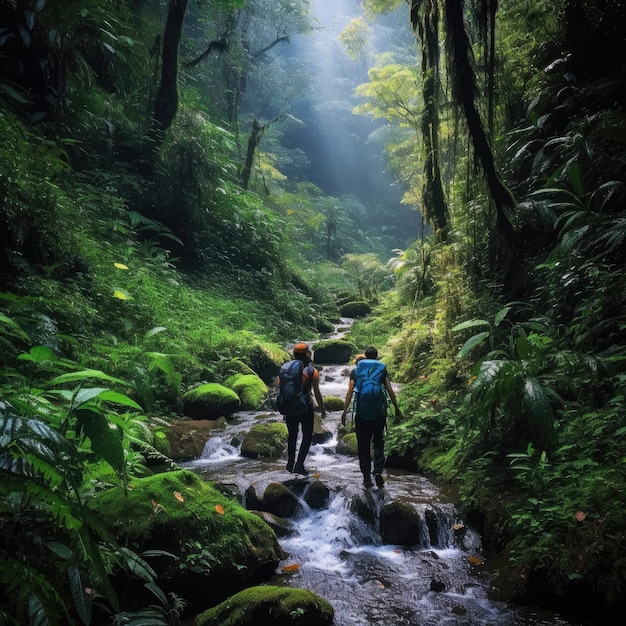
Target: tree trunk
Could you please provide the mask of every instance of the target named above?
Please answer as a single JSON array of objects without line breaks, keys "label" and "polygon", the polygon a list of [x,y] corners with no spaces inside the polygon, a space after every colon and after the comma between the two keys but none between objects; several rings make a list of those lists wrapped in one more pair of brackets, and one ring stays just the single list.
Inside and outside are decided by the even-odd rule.
[{"label": "tree trunk", "polygon": [[252,124],[252,130],[249,137],[248,142],[246,158],[244,166],[242,170],[241,179],[241,183],[244,190],[248,188],[255,153],[260,139],[260,135],[263,133],[265,126],[261,126],[255,118]]},{"label": "tree trunk", "polygon": [[178,109],[178,71],[179,49],[183,28],[186,9],[188,0],[170,0],[169,9],[163,41],[161,81],[155,101],[152,128],[152,137],[159,146],[165,131],[171,126]]},{"label": "tree trunk", "polygon": [[515,249],[518,238],[506,214],[506,210],[515,207],[515,201],[511,193],[501,179],[496,169],[494,156],[474,98],[476,91],[475,77],[470,60],[470,46],[464,24],[463,16],[464,2],[457,0],[446,0],[447,33],[452,54],[452,63],[455,69],[456,87],[457,96],[461,103],[472,140],[474,150],[482,165],[490,192],[495,204],[497,216],[496,226],[503,243],[510,249]]}]

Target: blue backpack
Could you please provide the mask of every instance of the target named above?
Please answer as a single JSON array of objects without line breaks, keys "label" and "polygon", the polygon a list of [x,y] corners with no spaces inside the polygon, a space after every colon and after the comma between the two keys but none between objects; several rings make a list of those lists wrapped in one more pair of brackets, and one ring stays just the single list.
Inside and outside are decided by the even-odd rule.
[{"label": "blue backpack", "polygon": [[295,359],[283,364],[279,371],[279,388],[276,400],[276,406],[279,412],[285,416],[293,416],[300,415],[306,412],[311,401],[310,394],[310,389],[313,377],[312,366],[307,366],[307,371],[308,381],[305,388],[302,383],[304,365],[301,360]]},{"label": "blue backpack", "polygon": [[387,402],[384,384],[384,380],[386,376],[386,368],[385,364],[378,360],[372,359],[362,359],[357,364],[354,370],[355,386],[354,384],[356,414],[358,418],[369,420],[375,420],[382,416],[386,416],[387,410]]}]

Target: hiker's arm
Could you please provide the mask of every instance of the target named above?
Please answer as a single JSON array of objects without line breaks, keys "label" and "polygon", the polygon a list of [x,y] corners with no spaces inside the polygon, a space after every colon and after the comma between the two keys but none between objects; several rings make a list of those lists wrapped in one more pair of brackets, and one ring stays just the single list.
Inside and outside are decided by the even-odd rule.
[{"label": "hiker's arm", "polygon": [[343,412],[341,418],[341,422],[344,427],[346,424],[346,418],[347,412],[349,408],[353,392],[355,381],[352,379],[350,379],[347,393],[345,399]]},{"label": "hiker's arm", "polygon": [[317,403],[320,408],[321,412],[321,417],[324,418],[325,416],[325,407],[319,386],[319,376],[314,376],[312,383],[313,390]]},{"label": "hiker's arm", "polygon": [[402,417],[401,411],[398,406],[396,396],[390,381],[388,377],[385,377],[384,382],[385,387],[395,409],[396,417]]}]

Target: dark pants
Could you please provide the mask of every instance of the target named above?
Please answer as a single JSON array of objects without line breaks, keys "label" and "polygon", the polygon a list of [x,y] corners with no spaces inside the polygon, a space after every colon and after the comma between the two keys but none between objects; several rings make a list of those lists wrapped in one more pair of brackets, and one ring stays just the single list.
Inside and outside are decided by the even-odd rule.
[{"label": "dark pants", "polygon": [[[313,433],[314,423],[314,412],[312,404],[306,413],[298,416],[286,416],[286,423],[288,430],[288,464],[293,465],[295,460],[295,466],[299,466],[303,465],[310,448]],[[296,461],[296,446],[300,425],[302,429],[302,439]]]},{"label": "dark pants", "polygon": [[372,472],[372,456],[370,451],[370,447],[373,441],[373,474],[381,474],[385,461],[384,454],[384,439],[383,435],[386,422],[386,417],[382,416],[375,420],[365,420],[358,417],[358,414],[355,419],[355,427],[357,439],[357,446],[359,461],[359,465],[364,478],[369,479]]}]

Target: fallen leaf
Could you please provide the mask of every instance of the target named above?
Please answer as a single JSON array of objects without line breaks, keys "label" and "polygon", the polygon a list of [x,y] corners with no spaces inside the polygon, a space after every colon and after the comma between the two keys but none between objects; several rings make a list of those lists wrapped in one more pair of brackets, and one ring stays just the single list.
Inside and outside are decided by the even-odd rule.
[{"label": "fallen leaf", "polygon": [[585,513],[581,511],[577,511],[574,515],[574,517],[577,521],[581,522],[585,520],[586,519],[586,515]]},{"label": "fallen leaf", "polygon": [[218,514],[223,515],[225,514],[225,511],[222,505],[218,504],[216,506],[215,504],[215,509]]},{"label": "fallen leaf", "polygon": [[469,556],[468,558],[467,556],[467,561],[472,564],[477,565],[483,564],[484,560],[483,559],[479,557]]},{"label": "fallen leaf", "polygon": [[174,492],[173,493],[174,497],[180,502],[184,502],[184,498],[181,494],[180,492],[176,491]]},{"label": "fallen leaf", "polygon": [[320,473],[314,473],[313,476],[315,479],[319,479],[320,477]]},{"label": "fallen leaf", "polygon": [[283,566],[282,569],[283,572],[294,572],[299,570],[299,564],[296,563],[291,565]]},{"label": "fallen leaf", "polygon": [[124,264],[115,262],[114,265],[117,268],[123,270],[127,270],[130,268]]}]

